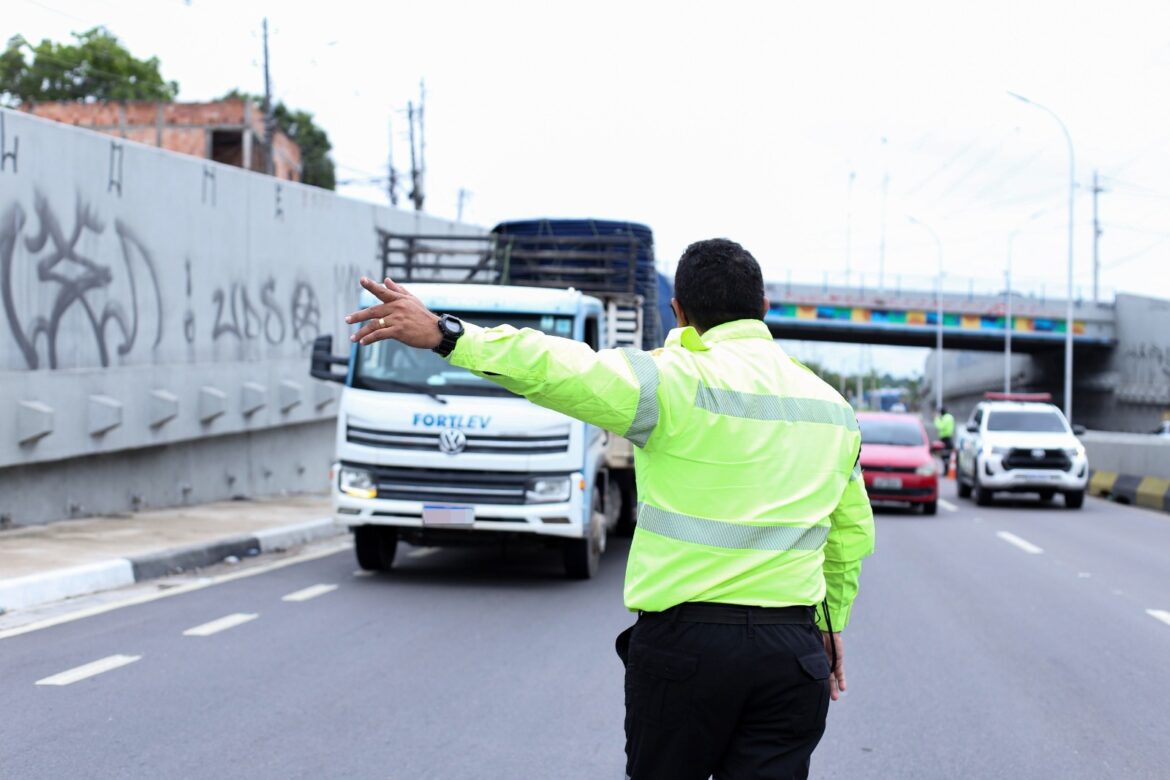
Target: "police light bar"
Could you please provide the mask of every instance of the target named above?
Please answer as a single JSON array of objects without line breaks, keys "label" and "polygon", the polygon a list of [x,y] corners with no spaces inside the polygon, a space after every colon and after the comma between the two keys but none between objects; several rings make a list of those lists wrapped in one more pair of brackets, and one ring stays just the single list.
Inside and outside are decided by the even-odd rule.
[{"label": "police light bar", "polygon": [[1051,393],[1015,393],[993,392],[985,392],[984,396],[985,400],[1004,401],[1039,402],[1051,402],[1052,398]]}]

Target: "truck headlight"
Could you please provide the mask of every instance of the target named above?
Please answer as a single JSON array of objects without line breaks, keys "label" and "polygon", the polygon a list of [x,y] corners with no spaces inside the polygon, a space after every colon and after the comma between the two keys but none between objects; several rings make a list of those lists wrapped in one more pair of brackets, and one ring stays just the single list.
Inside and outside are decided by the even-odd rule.
[{"label": "truck headlight", "polygon": [[540,477],[529,480],[526,487],[525,497],[526,503],[561,503],[569,500],[571,492],[571,482],[568,476],[563,477]]},{"label": "truck headlight", "polygon": [[928,462],[928,463],[921,465],[915,469],[915,474],[926,476],[932,475],[936,473],[936,465],[932,462]]},{"label": "truck headlight", "polygon": [[1085,455],[1085,449],[1082,444],[1072,448],[1064,448],[1063,450],[1064,454],[1070,458],[1081,457]]},{"label": "truck headlight", "polygon": [[993,455],[998,456],[1006,456],[1010,451],[1010,447],[984,445],[983,452],[984,457],[988,457]]},{"label": "truck headlight", "polygon": [[339,487],[340,491],[353,498],[371,499],[377,496],[376,484],[370,472],[365,470],[347,467],[343,466],[340,470],[339,479]]}]

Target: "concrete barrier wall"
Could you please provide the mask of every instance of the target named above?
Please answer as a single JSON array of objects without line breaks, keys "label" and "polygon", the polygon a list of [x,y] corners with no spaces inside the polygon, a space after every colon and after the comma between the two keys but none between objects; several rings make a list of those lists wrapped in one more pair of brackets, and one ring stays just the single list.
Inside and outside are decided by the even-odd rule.
[{"label": "concrete barrier wall", "polygon": [[1159,510],[1170,511],[1170,438],[1147,435],[1090,431],[1080,438],[1087,452],[1092,473],[1089,493]]},{"label": "concrete barrier wall", "polygon": [[[331,332],[343,341],[342,316],[356,306],[358,275],[378,272],[377,232],[480,233],[481,229],[346,199],[316,189],[0,109],[0,521],[37,522],[85,513],[119,511],[146,504],[212,500],[231,496],[324,487],[322,423],[335,417],[336,386],[308,378],[308,350],[315,336]],[[225,458],[225,448],[254,453],[247,468],[268,478],[250,479],[238,458]],[[40,484],[35,502],[21,492],[28,480]],[[267,433],[291,452],[276,453],[264,440]],[[293,462],[301,437],[312,450]]]}]

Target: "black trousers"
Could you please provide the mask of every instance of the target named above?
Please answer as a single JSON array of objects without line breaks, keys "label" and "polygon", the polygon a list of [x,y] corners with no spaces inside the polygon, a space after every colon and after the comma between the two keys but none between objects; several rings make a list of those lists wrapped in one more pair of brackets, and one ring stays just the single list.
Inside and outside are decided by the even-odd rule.
[{"label": "black trousers", "polygon": [[783,780],[808,777],[810,757],[824,731],[829,699],[829,664],[820,633],[810,614],[807,624],[726,624],[688,621],[676,613],[644,613],[635,625],[617,637],[617,650],[626,666],[625,688],[627,776],[633,780]]}]

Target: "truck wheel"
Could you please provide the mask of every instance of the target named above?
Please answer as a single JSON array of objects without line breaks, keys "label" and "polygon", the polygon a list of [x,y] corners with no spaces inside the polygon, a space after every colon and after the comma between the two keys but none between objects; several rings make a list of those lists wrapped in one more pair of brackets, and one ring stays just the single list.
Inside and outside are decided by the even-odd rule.
[{"label": "truck wheel", "polygon": [[618,472],[610,472],[610,479],[616,482],[620,490],[620,503],[615,531],[615,535],[627,537],[633,535],[636,520],[637,506],[637,494],[632,469]]},{"label": "truck wheel", "polygon": [[596,575],[599,568],[601,556],[606,546],[606,531],[604,519],[600,512],[600,494],[595,489],[593,503],[593,517],[591,518],[589,536],[582,539],[564,539],[563,560],[566,573],[570,579],[589,579]]},{"label": "truck wheel", "polygon": [[992,503],[993,493],[981,486],[979,478],[979,465],[977,461],[975,476],[973,480],[972,491],[974,499],[977,505],[982,506],[990,506]]},{"label": "truck wheel", "polygon": [[1055,495],[1054,491],[1049,490],[1039,491],[1039,497],[1041,502],[1046,503],[1052,501]]},{"label": "truck wheel", "polygon": [[932,516],[937,514],[938,505],[937,500],[924,503],[922,506],[923,514],[928,516]]},{"label": "truck wheel", "polygon": [[1085,496],[1085,492],[1083,490],[1079,491],[1070,491],[1064,493],[1064,503],[1066,508],[1073,509],[1080,509],[1083,505]]},{"label": "truck wheel", "polygon": [[957,477],[957,485],[958,497],[963,498],[970,498],[972,491],[971,486],[960,477]]},{"label": "truck wheel", "polygon": [[397,545],[397,531],[392,528],[366,525],[354,528],[354,541],[356,557],[359,565],[363,570],[372,571],[383,571],[388,570],[393,566]]}]

